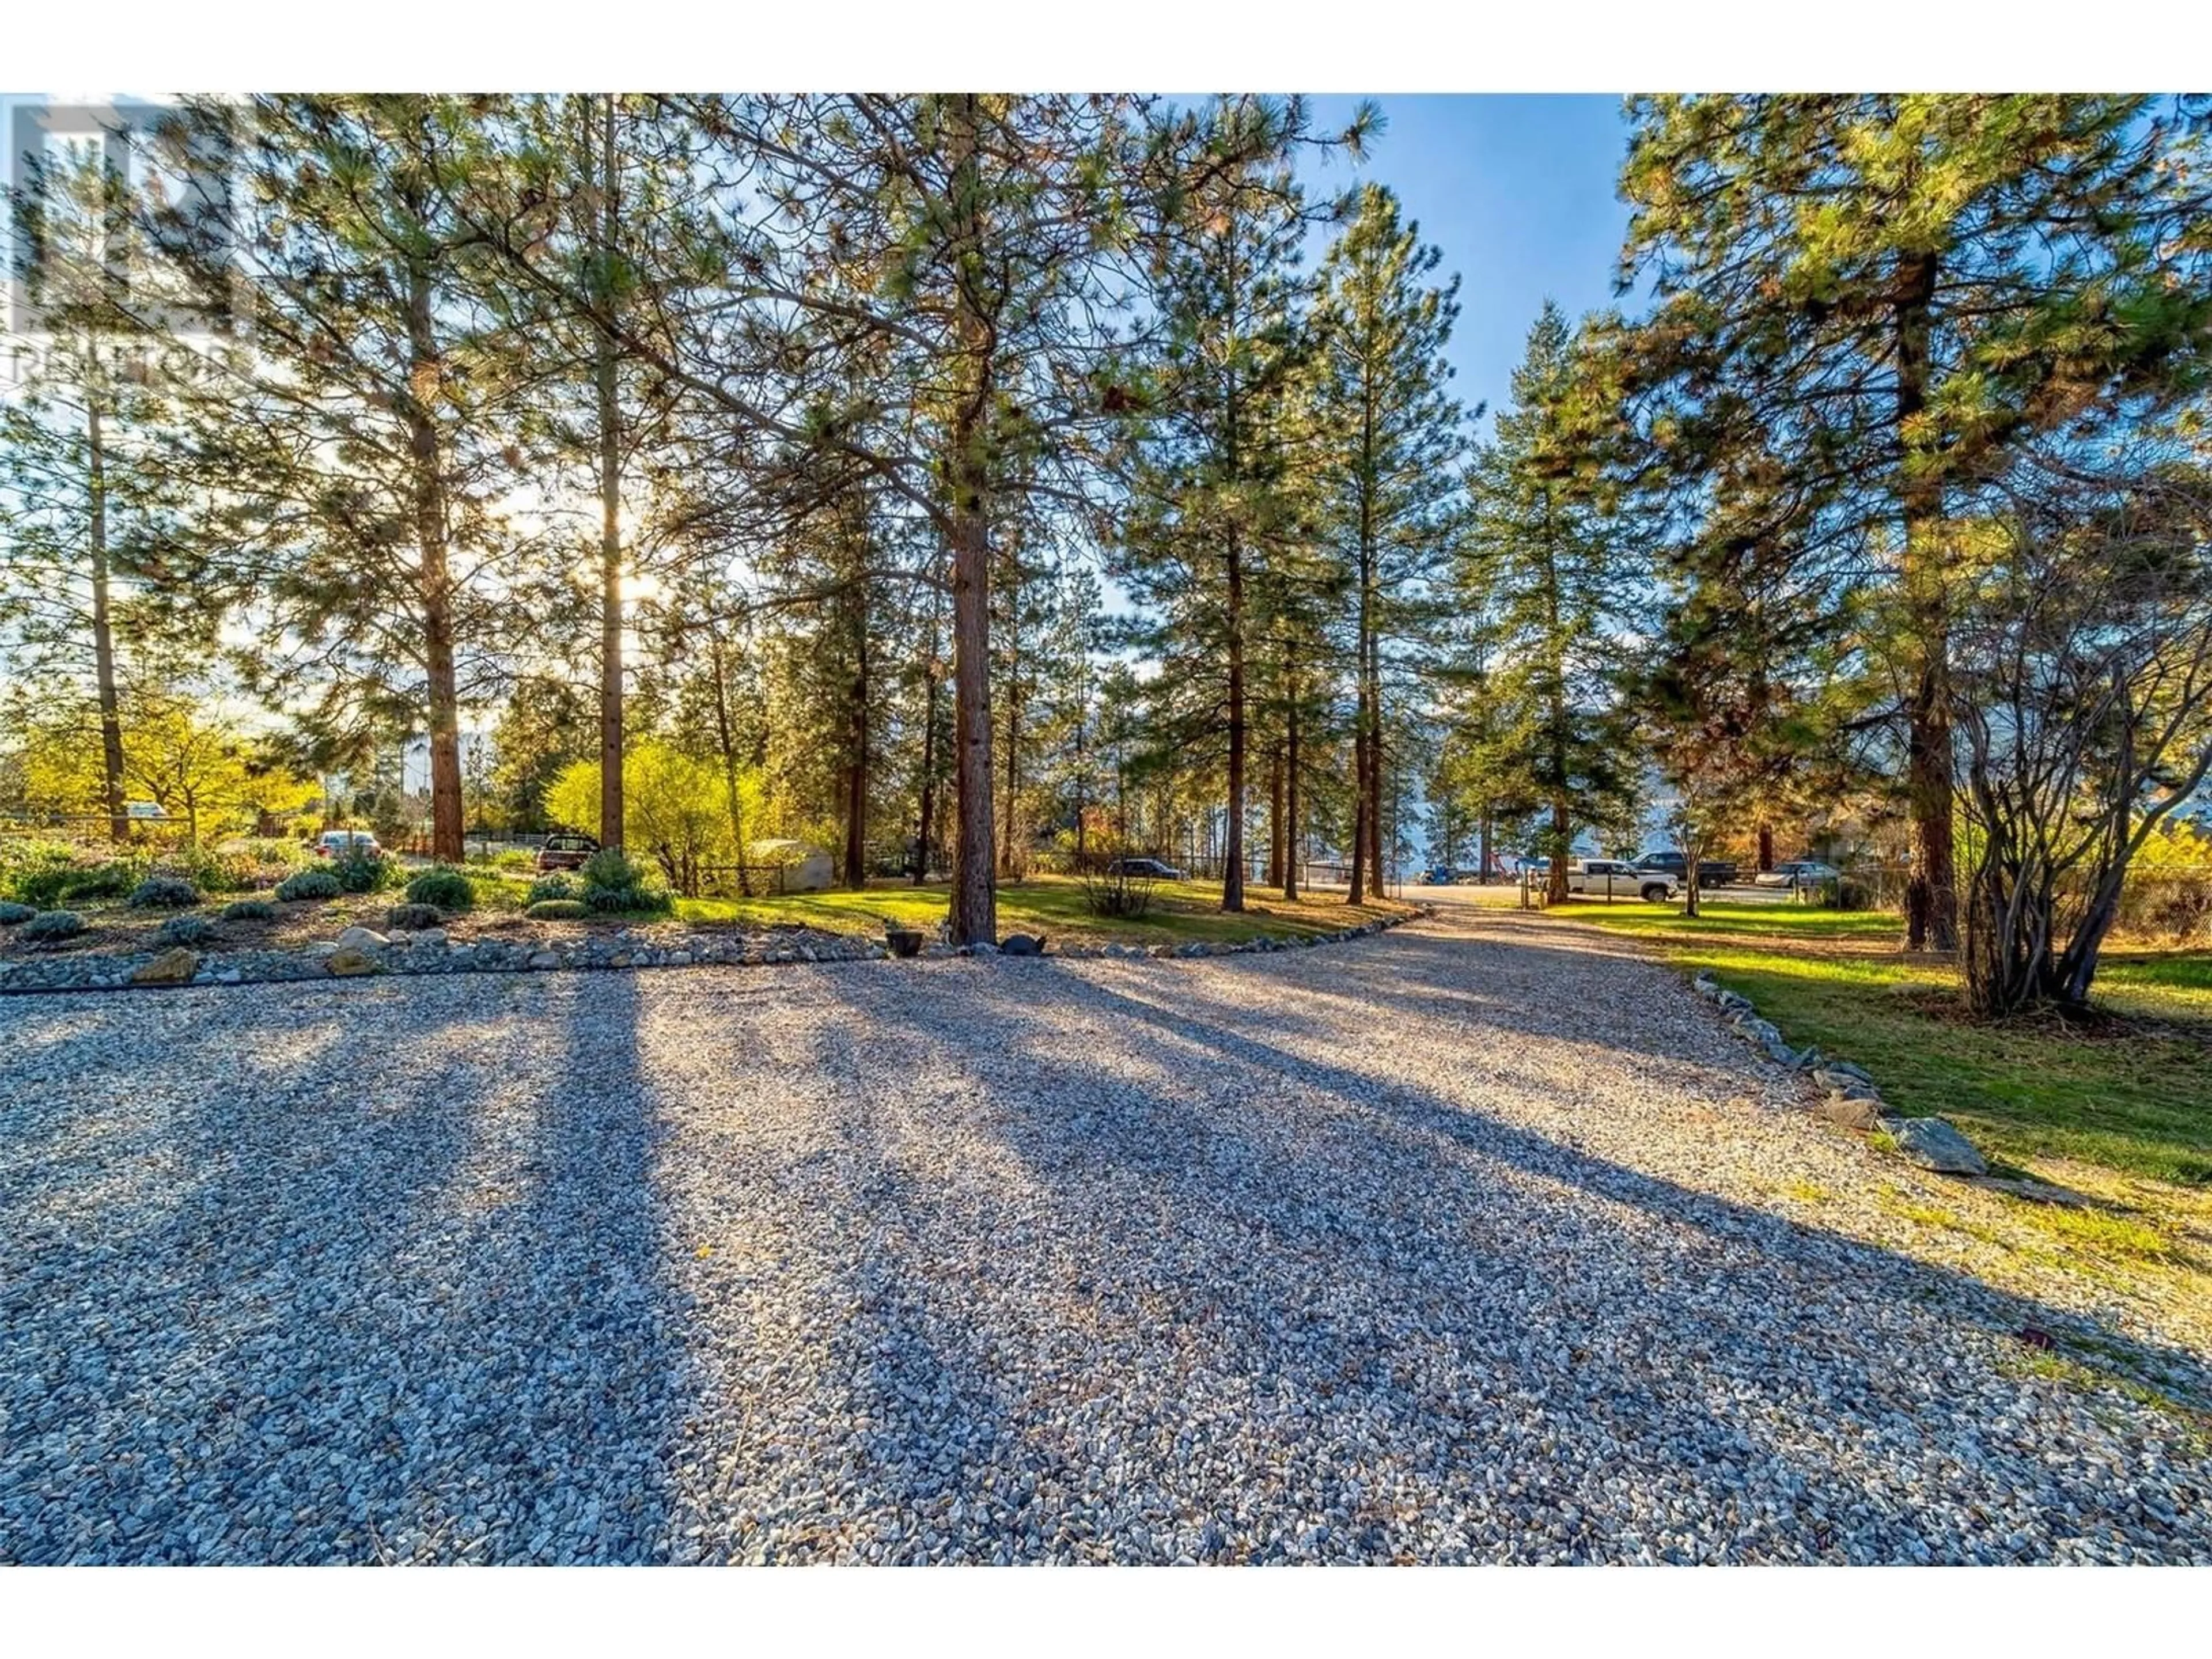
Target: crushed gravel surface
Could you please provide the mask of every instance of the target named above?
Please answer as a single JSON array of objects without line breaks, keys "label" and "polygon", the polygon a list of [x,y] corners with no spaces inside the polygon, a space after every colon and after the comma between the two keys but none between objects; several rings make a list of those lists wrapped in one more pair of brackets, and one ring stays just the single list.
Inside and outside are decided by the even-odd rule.
[{"label": "crushed gravel surface", "polygon": [[[1805,1112],[1797,1082],[1753,1056],[1668,972],[1567,924],[1454,912],[1344,949],[1194,961],[967,961],[361,981],[106,998],[19,997],[0,1006],[0,1561],[2212,1560],[2212,1465],[2190,1416],[2140,1389],[2059,1375],[2018,1336],[2096,1320],[2064,1283],[2033,1296],[1926,1247],[1862,1192],[1923,1181]],[[2129,1330],[2175,1376],[2202,1379],[2208,1355],[2189,1331]],[[1841,1194],[1815,1210],[1785,1192]]]}]

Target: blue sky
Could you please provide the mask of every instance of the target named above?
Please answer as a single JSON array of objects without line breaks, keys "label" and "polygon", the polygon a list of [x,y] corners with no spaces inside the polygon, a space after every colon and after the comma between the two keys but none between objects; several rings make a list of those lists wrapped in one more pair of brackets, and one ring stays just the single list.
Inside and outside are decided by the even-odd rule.
[{"label": "blue sky", "polygon": [[[1379,97],[1387,127],[1357,171],[1340,161],[1312,172],[1315,185],[1340,189],[1354,179],[1374,179],[1395,189],[1425,240],[1442,248],[1444,270],[1460,273],[1462,312],[1449,352],[1455,368],[1455,393],[1468,406],[1486,400],[1494,412],[1504,400],[1529,330],[1545,298],[1553,298],[1572,316],[1613,302],[1612,281],[1628,216],[1614,190],[1626,140],[1620,98],[1613,96],[1460,94]],[[1317,131],[1342,127],[1361,100],[1348,94],[1310,99]]]}]

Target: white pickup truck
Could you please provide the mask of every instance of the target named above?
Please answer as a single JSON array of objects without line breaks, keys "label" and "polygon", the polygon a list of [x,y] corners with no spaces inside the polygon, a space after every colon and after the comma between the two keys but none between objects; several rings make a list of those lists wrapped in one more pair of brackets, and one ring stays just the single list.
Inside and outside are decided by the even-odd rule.
[{"label": "white pickup truck", "polygon": [[[1678,890],[1676,882],[1664,872],[1639,868],[1627,861],[1601,859],[1571,860],[1567,867],[1567,885],[1570,895],[1595,898],[1636,897],[1650,902],[1662,902],[1674,896]],[[1547,860],[1537,860],[1524,867],[1524,878],[1535,889],[1545,887]]]}]

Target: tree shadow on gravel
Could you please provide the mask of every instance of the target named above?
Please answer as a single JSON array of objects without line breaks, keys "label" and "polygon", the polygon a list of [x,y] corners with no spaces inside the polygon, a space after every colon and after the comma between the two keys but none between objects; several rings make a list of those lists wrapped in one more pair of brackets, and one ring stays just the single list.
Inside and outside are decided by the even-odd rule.
[{"label": "tree shadow on gravel", "polygon": [[[1364,959],[1346,963],[1334,951],[1322,953],[1336,987],[1297,973],[1298,988],[1373,1018],[1372,996],[1387,994],[1392,1018],[1413,1030],[1434,1024],[1476,1026],[1555,1042],[1579,1040],[1622,1060],[1703,1066],[1682,1044],[1679,976],[1637,950],[1608,950],[1613,940],[1584,927],[1596,948],[1565,933],[1571,923],[1514,928],[1514,937],[1501,937],[1502,929],[1468,935],[1407,928],[1347,948]],[[1557,976],[1561,958],[1601,961],[1607,973],[1636,972],[1648,979],[1649,1002],[1619,999],[1579,1005],[1560,1002]],[[1271,975],[1286,958],[1279,955],[1218,963],[1231,973]]]},{"label": "tree shadow on gravel", "polygon": [[[898,1155],[907,1104],[863,1054],[863,1041],[847,1021],[831,1019],[816,1026],[803,1053],[776,1055],[749,1086],[769,1089],[781,1069],[805,1073],[810,1089],[809,1135],[772,1155],[749,1134],[761,1121],[741,1110],[734,1140],[715,1144],[710,1153],[729,1173],[687,1206],[696,1224],[754,1244],[698,1265],[704,1278],[726,1273],[700,1333],[712,1352],[702,1376],[728,1438],[703,1449],[720,1468],[720,1490],[684,1508],[686,1558],[800,1562],[861,1558],[902,1563],[939,1558],[1010,1453],[1006,1379],[994,1376],[944,1282],[963,1269],[944,1254],[945,1241],[968,1235],[945,1208],[957,1195],[916,1176]],[[954,1551],[952,1559],[989,1559],[992,1552]],[[765,1534],[746,1523],[754,1516],[769,1517]]]},{"label": "tree shadow on gravel", "polygon": [[[1588,1427],[1612,1422],[1630,1433],[1671,1393],[1667,1415],[1715,1427],[1654,1473],[1711,1514],[1734,1512],[1736,1464],[1763,1455],[1798,1499],[1796,1529],[1747,1518],[1728,1552],[1736,1557],[1812,1559],[1876,1510],[1909,1499],[1922,1459],[1948,1465],[1960,1491],[1997,1505],[2009,1494],[1982,1466],[1986,1421],[1909,1385],[1935,1374],[1966,1389],[1987,1380],[1986,1358],[1928,1351],[1928,1303],[1939,1303],[2002,1338],[2025,1330],[2089,1334],[2074,1314],[1843,1235],[1800,1224],[1579,1151],[1415,1087],[1285,1049],[1267,1035],[1291,1011],[1264,997],[1234,1008],[1160,976],[1161,1005],[1106,983],[1036,971],[977,976],[973,1062],[987,1121],[1067,1203],[1125,1217],[1130,1232],[1188,1227],[1194,1248],[1168,1252],[1178,1297],[1227,1314],[1223,1363],[1260,1363],[1296,1395],[1362,1390],[1405,1444],[1434,1453],[1442,1402],[1409,1397],[1407,1356],[1449,1354],[1455,1326],[1475,1331],[1514,1391],[1532,1392]],[[1036,1033],[1039,1012],[1104,1014],[1156,1048],[1172,1088],[1102,1079],[1093,1060]],[[2094,1534],[2125,1547],[2206,1552],[2203,1526],[2139,1510],[2098,1513],[2098,1495],[2070,1470],[2051,1477],[2082,1504]],[[2202,1357],[2170,1347],[2135,1345],[2162,1387],[2212,1399]],[[1160,1261],[1125,1234],[1101,1237],[1103,1261]],[[1954,1526],[1927,1522],[1926,1547],[1955,1558],[1966,1548]],[[1521,1310],[1523,1323],[1503,1347],[1486,1302]],[[1839,1326],[1873,1320],[1868,1347],[1826,1340]],[[1194,1242],[1241,1232],[1248,1243],[1231,1256]],[[1605,1499],[1584,1487],[1576,1506],[1586,1522]],[[1057,1103],[1103,1100],[1107,1109],[1073,1111]],[[1522,1474],[1544,1479],[1533,1446]]]},{"label": "tree shadow on gravel", "polygon": [[[1279,1012],[1262,1003],[1181,996],[1173,1008],[1096,985],[1086,988],[1110,1000],[1115,1014],[1215,1052],[1254,1073],[1307,1084],[1350,1103],[1364,1115],[1379,1109],[1399,1126],[1449,1140],[1521,1170],[1765,1250],[1781,1250],[1814,1238],[1841,1248],[1853,1269],[1903,1283],[1929,1278],[1961,1296],[1997,1329],[2078,1330],[2102,1343],[2113,1340],[2072,1313],[1874,1244],[1695,1190],[1547,1138],[1426,1091],[1287,1049],[1273,1039],[1280,1023]],[[2166,1383],[2195,1392],[2199,1407],[2212,1410],[2212,1361],[2187,1349],[2140,1342],[2142,1357],[2159,1369]],[[1023,1051],[1031,1064],[1049,1066],[1053,1060],[1031,1046]],[[1701,1063],[1677,1053],[1659,1055],[1692,1067]],[[1694,1004],[1680,1012],[1701,1014]]]},{"label": "tree shadow on gravel", "polygon": [[[652,1210],[651,1133],[635,1038],[635,985],[617,983],[584,1012],[574,982],[535,977],[455,981],[434,1004],[410,995],[405,981],[179,994],[253,999],[252,1017],[187,1023],[131,1083],[152,1136],[185,1173],[180,1187],[131,1199],[143,1217],[100,1207],[61,1224],[4,1228],[0,1275],[0,1551],[14,1561],[649,1560],[665,1534],[665,1447],[681,1409],[683,1368]],[[281,1046],[302,1025],[343,1028],[299,1070],[230,1065],[206,1049],[245,1041]],[[533,1063],[524,1031],[563,1031],[568,1045]]]}]

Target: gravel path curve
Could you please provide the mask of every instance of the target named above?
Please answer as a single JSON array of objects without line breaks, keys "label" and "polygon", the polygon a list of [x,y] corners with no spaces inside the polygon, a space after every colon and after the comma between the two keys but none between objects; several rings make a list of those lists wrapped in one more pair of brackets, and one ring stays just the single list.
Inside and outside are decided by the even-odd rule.
[{"label": "gravel path curve", "polygon": [[[1863,1188],[1874,1154],[1810,1118],[1668,973],[1582,930],[1515,915],[1451,914],[1340,950],[1198,962],[999,961],[398,980],[95,998],[23,997],[0,1007],[0,1561],[2212,1560],[2212,1466],[2186,1424],[2154,1402],[2040,1374],[2014,1333],[2075,1315],[1850,1231],[1778,1195],[1789,1184]],[[2201,1372],[2208,1356],[2176,1336],[2165,1360]]]}]

